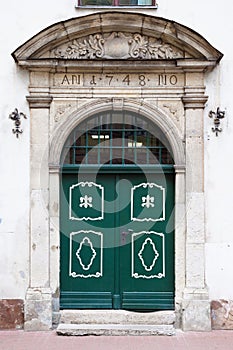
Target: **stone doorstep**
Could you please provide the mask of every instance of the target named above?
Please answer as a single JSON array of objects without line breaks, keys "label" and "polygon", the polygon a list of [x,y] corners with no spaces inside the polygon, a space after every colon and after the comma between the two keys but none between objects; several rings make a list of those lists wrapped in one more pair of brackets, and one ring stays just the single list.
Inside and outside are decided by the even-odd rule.
[{"label": "stone doorstep", "polygon": [[175,335],[175,328],[171,325],[135,325],[137,324],[132,325],[126,324],[127,325],[117,324],[59,324],[59,325],[56,331],[58,335],[69,336],[79,336],[94,335],[117,336],[128,335],[132,335],[147,336],[145,335],[170,336]]},{"label": "stone doorstep", "polygon": [[148,313],[140,312],[134,312],[123,310],[60,310],[60,324],[109,324],[132,325],[143,325],[141,326],[150,325],[174,325],[176,318],[175,311],[164,311],[146,312]]}]

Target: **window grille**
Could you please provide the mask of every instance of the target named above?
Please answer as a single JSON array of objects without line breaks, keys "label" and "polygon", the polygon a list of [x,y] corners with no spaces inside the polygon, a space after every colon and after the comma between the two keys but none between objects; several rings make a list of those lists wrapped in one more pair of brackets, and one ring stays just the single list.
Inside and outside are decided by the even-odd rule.
[{"label": "window grille", "polygon": [[63,150],[63,165],[79,165],[83,164],[90,165],[148,165],[165,164],[170,165],[174,163],[171,154],[162,142],[163,134],[158,130],[146,119],[134,113],[124,112],[118,112],[112,111],[98,114],[91,118],[81,123],[69,136]]}]

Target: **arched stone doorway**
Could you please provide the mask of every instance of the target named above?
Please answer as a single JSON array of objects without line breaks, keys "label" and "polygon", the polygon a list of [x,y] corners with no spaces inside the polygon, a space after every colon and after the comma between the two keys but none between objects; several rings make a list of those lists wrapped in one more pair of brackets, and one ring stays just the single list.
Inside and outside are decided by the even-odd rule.
[{"label": "arched stone doorway", "polygon": [[31,275],[25,306],[25,329],[47,329],[51,327],[53,314],[59,311],[59,183],[60,157],[65,142],[72,131],[82,120],[102,111],[132,111],[146,117],[154,122],[168,140],[173,156],[176,175],[175,190],[175,304],[178,327],[182,324],[183,330],[210,330],[209,300],[205,282],[204,246],[205,240],[204,218],[203,157],[203,111],[207,98],[205,94],[204,73],[213,68],[223,56],[198,34],[186,27],[166,19],[130,13],[126,14],[107,12],[73,19],[53,25],[28,41],[12,54],[19,66],[30,69],[30,94],[27,98],[30,106],[31,122],[31,227],[30,267]]}]

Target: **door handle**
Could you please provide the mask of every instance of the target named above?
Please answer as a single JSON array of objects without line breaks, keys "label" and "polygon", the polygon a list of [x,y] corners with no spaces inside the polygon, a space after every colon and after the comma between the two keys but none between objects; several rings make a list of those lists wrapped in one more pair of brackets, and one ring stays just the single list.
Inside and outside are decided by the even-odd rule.
[{"label": "door handle", "polygon": [[129,234],[133,232],[133,230],[132,229],[128,229],[128,231],[125,231],[121,232],[120,237],[121,235],[121,245],[124,245],[126,242],[126,238]]}]

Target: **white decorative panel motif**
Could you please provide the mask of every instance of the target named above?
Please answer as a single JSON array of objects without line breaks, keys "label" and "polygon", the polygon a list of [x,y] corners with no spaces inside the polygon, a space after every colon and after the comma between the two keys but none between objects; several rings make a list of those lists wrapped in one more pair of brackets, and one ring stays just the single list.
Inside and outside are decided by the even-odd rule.
[{"label": "white decorative panel motif", "polygon": [[69,276],[76,278],[90,278],[94,277],[98,278],[103,276],[103,235],[101,232],[97,232],[90,230],[81,230],[76,232],[72,232],[70,235],[70,241],[69,264]]},{"label": "white decorative panel motif", "polygon": [[[146,271],[151,271],[153,268],[157,259],[159,256],[159,254],[154,243],[151,239],[152,238],[148,238],[143,242],[142,247],[138,255],[141,260],[142,264]],[[153,250],[154,255],[151,264],[147,265],[145,262],[143,255],[143,253],[147,244],[150,244]]]},{"label": "white decorative panel motif", "polygon": [[69,220],[76,220],[80,221],[85,220],[85,221],[89,220],[94,221],[99,220],[103,220],[104,216],[104,187],[100,185],[93,182],[78,182],[80,183],[70,186],[69,193]]},{"label": "white decorative panel motif", "polygon": [[[96,256],[96,252],[94,248],[92,243],[88,237],[84,237],[81,242],[79,247],[76,253],[76,255],[79,260],[80,264],[83,269],[88,271],[92,265],[93,261],[94,260]],[[80,254],[82,250],[84,245],[88,245],[90,248],[92,252],[92,254],[90,260],[88,264],[85,264],[85,262],[83,262],[82,257],[81,258]]]},{"label": "white decorative panel motif", "polygon": [[131,188],[131,221],[139,221],[141,222],[146,221],[150,221],[154,222],[159,221],[165,221],[165,188],[154,183],[142,183]]},{"label": "white decorative panel motif", "polygon": [[131,276],[134,278],[141,278],[148,279],[159,278],[165,277],[165,249],[164,234],[152,231],[143,231],[132,234],[131,248],[132,252],[132,257]]}]

